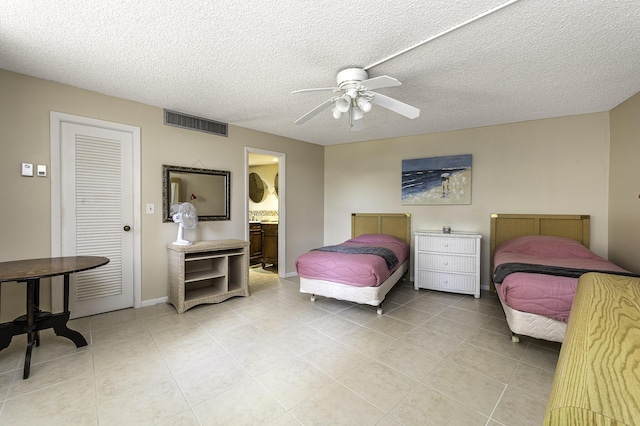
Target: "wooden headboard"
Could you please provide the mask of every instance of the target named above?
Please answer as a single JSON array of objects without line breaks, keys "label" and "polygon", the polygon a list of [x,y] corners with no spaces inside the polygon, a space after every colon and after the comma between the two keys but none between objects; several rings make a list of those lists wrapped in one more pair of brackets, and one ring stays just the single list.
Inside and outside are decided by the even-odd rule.
[{"label": "wooden headboard", "polygon": [[[534,235],[539,235],[558,236],[572,239],[577,241],[589,249],[590,243],[590,215],[555,215],[533,214],[491,214],[491,220],[490,251],[490,275],[493,276],[493,260],[495,248],[501,243],[509,239],[521,236]],[[491,281],[491,290],[494,290],[494,285]]]},{"label": "wooden headboard", "polygon": [[411,246],[411,214],[365,213],[352,213],[352,238],[356,237],[363,234],[385,234],[393,236],[400,239]]}]

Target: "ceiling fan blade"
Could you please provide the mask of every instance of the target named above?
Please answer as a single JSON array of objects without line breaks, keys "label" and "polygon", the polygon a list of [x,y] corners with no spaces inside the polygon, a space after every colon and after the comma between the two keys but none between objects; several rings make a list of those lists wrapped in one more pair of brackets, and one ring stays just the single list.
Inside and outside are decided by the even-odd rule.
[{"label": "ceiling fan blade", "polygon": [[413,119],[419,117],[420,113],[419,109],[407,104],[397,100],[381,94],[375,92],[372,102],[390,110],[399,114],[403,115],[408,118]]},{"label": "ceiling fan blade", "polygon": [[369,79],[365,80],[360,83],[362,85],[368,90],[374,90],[382,88],[397,86],[401,85],[400,81],[394,78],[385,75],[383,76],[376,77]]},{"label": "ceiling fan blade", "polygon": [[291,92],[292,94],[305,92],[322,91],[326,91],[330,90],[333,91],[340,91],[340,89],[336,87],[330,87],[328,88],[318,88],[302,89]]},{"label": "ceiling fan blade", "polygon": [[330,99],[329,99],[316,107],[295,121],[294,123],[299,125],[303,124],[323,110],[335,102],[339,98],[336,96]]}]

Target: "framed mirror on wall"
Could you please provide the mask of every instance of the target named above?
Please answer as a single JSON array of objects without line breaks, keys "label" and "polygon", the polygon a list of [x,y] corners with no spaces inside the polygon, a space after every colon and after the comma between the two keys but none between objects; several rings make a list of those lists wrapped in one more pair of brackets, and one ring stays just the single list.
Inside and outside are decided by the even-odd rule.
[{"label": "framed mirror on wall", "polygon": [[253,202],[258,203],[262,202],[266,195],[265,187],[264,182],[260,176],[256,173],[251,172],[253,173],[249,173],[248,181],[249,185],[249,197]]},{"label": "framed mirror on wall", "polygon": [[198,214],[198,221],[205,221],[230,220],[230,172],[217,170],[167,165],[163,165],[163,222],[173,222],[171,215],[171,205],[177,203],[188,202],[194,205]]},{"label": "framed mirror on wall", "polygon": [[275,195],[278,196],[279,194],[278,189],[279,191],[279,173],[276,173],[274,180],[274,185]]}]

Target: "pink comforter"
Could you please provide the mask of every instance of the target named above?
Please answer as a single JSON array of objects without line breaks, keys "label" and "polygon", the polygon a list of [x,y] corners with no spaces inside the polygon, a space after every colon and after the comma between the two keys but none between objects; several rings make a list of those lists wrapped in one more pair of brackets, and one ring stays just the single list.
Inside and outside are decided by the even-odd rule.
[{"label": "pink comforter", "polygon": [[[560,237],[540,236],[526,236],[512,239],[500,244],[494,252],[494,268],[504,263],[523,263],[573,268],[580,269],[616,272],[629,272],[598,256],[576,241]],[[496,288],[503,302],[512,308],[517,310],[541,315],[566,322],[568,318],[577,284],[578,279],[566,277],[540,274],[516,272],[509,275],[503,280],[502,284],[496,284]]]},{"label": "pink comforter", "polygon": [[299,276],[304,278],[324,280],[362,287],[371,286],[378,286],[382,283],[409,258],[409,246],[402,241],[392,236],[379,234],[365,234],[346,241],[340,245],[382,247],[392,250],[398,259],[398,263],[393,269],[389,270],[384,259],[380,256],[369,254],[349,254],[319,251],[310,251],[300,256],[296,261],[296,268]]}]

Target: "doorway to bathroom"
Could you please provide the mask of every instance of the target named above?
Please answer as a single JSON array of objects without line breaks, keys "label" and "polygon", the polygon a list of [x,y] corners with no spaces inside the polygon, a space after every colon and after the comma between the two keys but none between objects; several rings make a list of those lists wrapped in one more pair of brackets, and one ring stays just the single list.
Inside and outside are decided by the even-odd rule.
[{"label": "doorway to bathroom", "polygon": [[285,213],[284,209],[285,185],[285,153],[250,148],[246,148],[246,162],[247,226],[246,231],[247,239],[250,243],[250,276],[258,278],[262,277],[285,276]]}]

